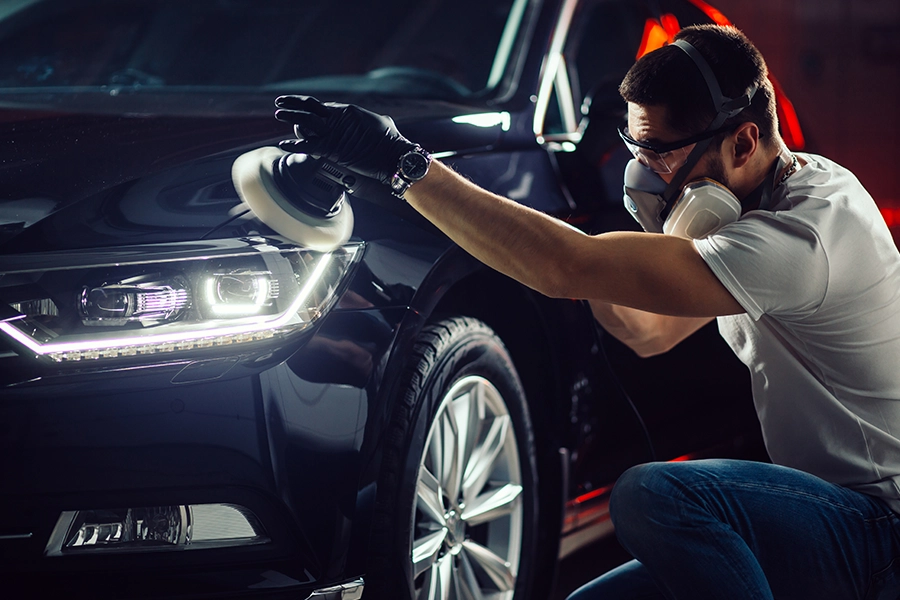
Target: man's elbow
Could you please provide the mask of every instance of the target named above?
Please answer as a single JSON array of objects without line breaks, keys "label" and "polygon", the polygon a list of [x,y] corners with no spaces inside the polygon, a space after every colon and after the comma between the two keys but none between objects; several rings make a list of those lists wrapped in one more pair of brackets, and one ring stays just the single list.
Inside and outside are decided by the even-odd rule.
[{"label": "man's elbow", "polygon": [[619,332],[619,336],[612,332],[610,332],[633,351],[641,358],[648,358],[666,353],[676,346],[679,341],[666,336],[655,330],[645,330],[639,332],[631,331],[626,334]]},{"label": "man's elbow", "polygon": [[669,351],[675,345],[665,341],[649,332],[637,332],[628,328],[611,326],[611,324],[604,324],[601,320],[601,324],[606,332],[608,334],[615,338],[634,352],[641,358],[647,358],[659,355]]},{"label": "man's elbow", "polygon": [[667,353],[708,322],[711,319],[691,319],[688,328],[673,328],[657,327],[644,330],[627,341],[623,340],[640,358],[647,358]]},{"label": "man's elbow", "polygon": [[583,275],[574,268],[571,261],[549,261],[547,265],[539,271],[540,275],[534,283],[533,289],[550,298],[560,299],[585,298],[589,297],[583,286]]},{"label": "man's elbow", "polygon": [[646,343],[636,345],[629,345],[636,354],[641,358],[648,358],[664,354],[673,348],[675,344],[664,344],[656,342]]},{"label": "man's elbow", "polygon": [[574,293],[574,288],[569,281],[558,273],[551,272],[543,275],[530,286],[536,291],[545,296],[555,299],[565,299],[578,297]]}]

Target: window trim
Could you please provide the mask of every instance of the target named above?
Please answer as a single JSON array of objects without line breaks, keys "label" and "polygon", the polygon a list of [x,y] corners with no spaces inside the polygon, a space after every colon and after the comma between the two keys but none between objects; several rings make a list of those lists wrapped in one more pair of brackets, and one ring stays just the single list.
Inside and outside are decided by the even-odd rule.
[{"label": "window trim", "polygon": [[[566,0],[563,4],[548,52],[545,56],[541,74],[541,82],[535,104],[533,131],[539,144],[555,149],[565,142],[578,144],[582,136],[578,114],[576,110],[566,62],[563,52],[573,17],[579,0]],[[551,96],[555,90],[565,131],[560,133],[545,134],[544,129]]]}]

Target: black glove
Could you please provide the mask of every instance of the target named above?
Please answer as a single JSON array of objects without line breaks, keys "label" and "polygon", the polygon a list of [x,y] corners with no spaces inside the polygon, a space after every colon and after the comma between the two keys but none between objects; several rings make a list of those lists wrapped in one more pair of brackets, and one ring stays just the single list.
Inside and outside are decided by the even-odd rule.
[{"label": "black glove", "polygon": [[284,151],[304,153],[316,158],[324,158],[363,175],[371,177],[389,185],[393,176],[397,171],[400,158],[418,146],[400,135],[391,117],[379,115],[354,105],[335,103],[322,103],[311,96],[279,96],[274,103],[278,109],[274,114],[277,119],[293,124],[295,133],[298,139],[281,141],[279,145]]}]

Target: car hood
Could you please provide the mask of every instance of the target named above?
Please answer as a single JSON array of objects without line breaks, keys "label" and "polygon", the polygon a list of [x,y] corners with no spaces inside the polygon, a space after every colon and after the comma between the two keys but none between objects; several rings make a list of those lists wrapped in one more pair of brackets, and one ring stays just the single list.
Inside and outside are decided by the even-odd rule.
[{"label": "car hood", "polygon": [[[217,109],[209,114],[197,109],[189,114],[165,115],[123,111],[109,114],[24,106],[0,106],[0,246],[1,253],[12,253],[201,239],[234,218],[241,203],[230,180],[231,162],[242,153],[290,136],[290,127],[272,118],[270,98],[259,98],[260,110],[238,112]],[[505,128],[498,120],[492,127],[473,119],[482,109],[438,103],[394,103],[368,103],[371,109],[393,115],[404,134],[434,152],[461,152],[496,146]]]}]

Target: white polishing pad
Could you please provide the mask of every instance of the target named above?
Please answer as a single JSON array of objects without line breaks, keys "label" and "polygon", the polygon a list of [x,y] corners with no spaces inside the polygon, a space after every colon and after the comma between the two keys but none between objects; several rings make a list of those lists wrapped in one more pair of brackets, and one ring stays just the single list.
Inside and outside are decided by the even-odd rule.
[{"label": "white polishing pad", "polygon": [[276,147],[262,147],[239,156],[232,165],[232,178],[238,194],[260,220],[275,231],[302,246],[317,251],[330,251],[344,244],[352,234],[353,215],[349,204],[345,199],[338,214],[329,218],[320,218],[305,213],[291,204],[277,186],[273,175],[274,163],[287,153]]}]

